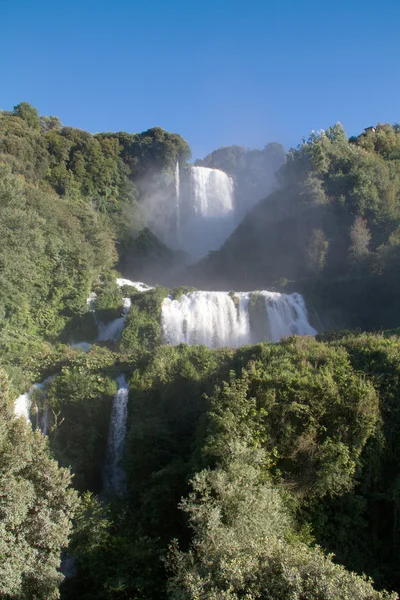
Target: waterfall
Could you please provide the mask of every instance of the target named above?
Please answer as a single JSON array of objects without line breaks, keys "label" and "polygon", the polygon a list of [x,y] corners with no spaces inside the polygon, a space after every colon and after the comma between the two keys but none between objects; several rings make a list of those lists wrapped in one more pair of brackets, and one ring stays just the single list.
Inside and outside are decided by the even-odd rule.
[{"label": "waterfall", "polygon": [[104,481],[105,487],[118,493],[123,491],[125,483],[125,474],[121,465],[126,429],[129,388],[125,375],[122,375],[117,378],[118,389],[114,397],[111,415],[108,443],[107,457]]},{"label": "waterfall", "polygon": [[117,342],[121,335],[124,328],[126,319],[126,314],[113,320],[109,323],[105,325],[101,323],[99,325],[99,333],[96,341],[108,341]]},{"label": "waterfall", "polygon": [[176,206],[176,227],[177,241],[178,247],[180,242],[180,173],[179,162],[178,159],[176,163],[175,176],[175,184]]},{"label": "waterfall", "polygon": [[229,346],[234,347],[264,341],[278,341],[283,337],[291,335],[315,335],[316,331],[309,325],[305,304],[302,296],[296,293],[289,295],[269,291],[232,293],[222,292],[208,292],[198,291],[183,295],[177,301],[167,297],[163,302],[161,319],[164,342],[174,345],[181,343],[196,344],[204,344],[211,348]]},{"label": "waterfall", "polygon": [[218,249],[233,230],[236,224],[234,206],[234,182],[224,171],[204,167],[192,166],[189,171],[189,175],[179,194],[179,212],[178,231],[179,247],[194,258],[202,258],[208,251]]},{"label": "waterfall", "polygon": [[221,170],[195,166],[191,168],[190,174],[193,204],[192,203],[193,212],[197,215],[209,218],[217,218],[224,217],[233,211],[233,180]]},{"label": "waterfall", "polygon": [[48,383],[54,379],[58,374],[46,378],[43,382],[33,384],[31,388],[26,392],[22,394],[15,400],[14,407],[14,413],[16,417],[24,417],[31,424],[31,412],[34,410],[36,416],[35,421],[36,429],[40,429],[43,435],[47,435],[48,419],[48,407],[44,406],[41,418],[40,419],[39,408],[36,403],[32,408],[32,403],[33,395],[36,390],[40,390],[44,399],[46,394],[45,389]]}]

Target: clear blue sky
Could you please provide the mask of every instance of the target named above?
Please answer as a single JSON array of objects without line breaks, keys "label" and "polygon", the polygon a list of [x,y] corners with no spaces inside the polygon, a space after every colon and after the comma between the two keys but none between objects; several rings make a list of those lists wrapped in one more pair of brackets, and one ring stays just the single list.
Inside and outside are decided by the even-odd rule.
[{"label": "clear blue sky", "polygon": [[279,141],[287,147],[295,145],[312,129],[324,128],[340,120],[350,136],[379,121],[400,121],[400,0],[205,0],[201,2],[181,0],[0,0],[0,109],[10,109],[22,100],[36,106],[41,114],[60,116],[63,123],[91,131],[141,131],[157,125],[185,136],[193,150],[193,158],[202,157],[211,150],[234,143],[250,147],[262,147],[270,141]]}]

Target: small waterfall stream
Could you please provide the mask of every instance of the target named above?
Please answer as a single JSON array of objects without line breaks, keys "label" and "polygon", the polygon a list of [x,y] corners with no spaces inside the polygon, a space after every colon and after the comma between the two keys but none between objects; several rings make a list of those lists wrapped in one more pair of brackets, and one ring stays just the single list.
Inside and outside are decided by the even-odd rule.
[{"label": "small waterfall stream", "polygon": [[104,473],[104,487],[109,490],[118,493],[123,493],[125,485],[125,473],[121,465],[126,429],[129,389],[128,383],[124,374],[117,378],[118,389],[114,397],[111,415],[108,441],[107,458]]},{"label": "small waterfall stream", "polygon": [[37,403],[32,407],[32,401],[35,390],[40,390],[42,393],[42,398],[45,399],[46,395],[46,387],[48,383],[58,376],[58,373],[47,378],[42,382],[33,384],[31,388],[26,393],[22,394],[15,400],[14,407],[14,413],[16,417],[23,417],[30,423],[32,424],[31,415],[34,411],[35,415],[35,428],[40,429],[43,435],[47,435],[48,421],[48,406],[43,406],[42,413],[41,415]]}]

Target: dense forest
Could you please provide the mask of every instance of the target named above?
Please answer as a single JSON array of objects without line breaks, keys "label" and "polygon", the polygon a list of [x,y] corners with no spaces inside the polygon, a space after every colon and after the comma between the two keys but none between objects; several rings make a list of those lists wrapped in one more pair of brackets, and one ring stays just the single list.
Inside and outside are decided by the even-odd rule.
[{"label": "dense forest", "polygon": [[[275,599],[364,600],[397,598],[400,591],[399,545],[400,481],[400,342],[397,313],[400,231],[400,126],[385,124],[349,139],[339,124],[306,140],[284,158],[279,144],[268,144],[263,151],[223,148],[204,159],[203,166],[222,169],[237,181],[239,197],[253,205],[263,190],[270,195],[256,204],[223,246],[195,265],[184,267],[179,252],[167,247],[151,230],[155,197],[174,198],[176,165],[188,170],[191,151],[184,138],[157,127],[142,133],[90,133],[62,125],[57,117],[41,117],[35,108],[24,102],[0,114],[0,431],[0,597],[7,599],[122,600]],[[161,325],[161,304],[168,295],[177,300],[199,284],[233,289],[271,289],[304,293],[317,337],[288,336],[280,341],[211,350],[204,345],[165,345]],[[120,376],[130,384],[120,486],[116,489],[105,484],[110,422]],[[46,380],[32,392],[31,422],[15,416],[14,401],[35,383]],[[140,276],[151,272],[149,288],[116,278]],[[122,323],[119,337],[101,337],[101,332],[114,323]],[[259,296],[254,292],[248,311],[259,319]],[[151,217],[146,211],[149,189],[153,193]]]}]

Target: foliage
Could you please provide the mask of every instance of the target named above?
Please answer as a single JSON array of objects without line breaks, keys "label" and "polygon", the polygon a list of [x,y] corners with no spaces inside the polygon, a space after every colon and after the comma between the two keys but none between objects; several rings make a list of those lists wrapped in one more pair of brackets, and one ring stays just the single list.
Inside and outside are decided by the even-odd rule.
[{"label": "foliage", "polygon": [[314,229],[311,234],[310,240],[307,249],[307,263],[308,267],[313,274],[319,274],[323,270],[325,262],[329,244],[324,233],[321,229]]},{"label": "foliage", "polygon": [[126,325],[121,338],[120,349],[123,352],[131,352],[141,350],[151,350],[161,343],[162,330],[161,329],[161,305],[163,300],[167,294],[167,289],[160,287],[141,293],[137,293],[131,296],[132,305],[129,313],[127,317]]},{"label": "foliage", "polygon": [[[400,366],[400,339],[397,332],[384,335],[361,334],[355,335],[344,332],[333,337],[331,344],[346,349],[353,368],[370,379],[379,394],[381,427],[377,436],[369,441],[364,458],[360,464],[357,478],[358,484],[352,497],[345,497],[342,502],[326,507],[325,517],[319,517],[320,539],[325,545],[329,537],[330,548],[337,554],[339,560],[345,560],[354,568],[368,570],[373,573],[375,578],[397,587],[400,580],[400,573],[396,559],[396,555],[400,542],[398,519],[399,504],[397,491],[400,479],[400,473],[397,460],[400,440],[399,401]],[[348,527],[350,523],[353,529],[352,539],[349,540]],[[367,551],[359,553],[360,543]],[[331,518],[331,528],[327,523],[327,518]],[[337,518],[336,514],[342,514],[341,520]],[[331,338],[327,333],[322,339]]]},{"label": "foliage", "polygon": [[[391,308],[400,292],[400,288],[396,274],[399,266],[398,231],[400,224],[400,131],[398,125],[378,125],[375,130],[366,131],[357,138],[348,139],[342,126],[338,123],[325,131],[313,132],[296,148],[290,150],[278,174],[280,188],[256,205],[218,252],[212,253],[196,270],[197,277],[206,277],[208,282],[228,281],[228,286],[264,289],[281,289],[281,279],[292,281],[293,290],[307,289],[309,303],[317,303],[327,308],[322,316],[323,327],[351,327],[355,325],[369,328],[392,327],[397,325],[396,317]],[[353,323],[358,298],[363,295],[365,289],[375,297],[372,304],[378,308]],[[322,295],[326,283],[334,290],[335,301],[326,303]],[[375,302],[380,290],[384,290],[382,299]],[[339,318],[330,316],[336,306]],[[370,310],[365,304],[361,312]],[[357,276],[357,286],[352,285]]]},{"label": "foliage", "polygon": [[203,471],[192,480],[193,491],[180,506],[188,515],[194,535],[189,552],[180,552],[174,544],[171,549],[169,563],[173,573],[169,586],[169,598],[176,600],[204,598],[211,599],[271,598],[285,600],[289,598],[319,598],[323,600],[331,600],[395,598],[396,594],[377,593],[370,583],[332,562],[332,557],[326,557],[318,547],[313,549],[289,535],[291,524],[279,490],[267,483],[262,482],[257,460],[262,462],[262,455],[248,452],[245,446],[237,448],[225,469],[218,467],[211,471]]},{"label": "foliage", "polygon": [[[25,179],[39,185],[45,191],[52,190],[72,207],[83,202],[87,207],[102,215],[103,227],[111,230],[117,240],[120,260],[128,264],[140,250],[132,239],[132,234],[138,234],[147,224],[147,214],[143,207],[149,180],[157,189],[157,195],[164,194],[165,174],[175,167],[177,161],[183,164],[190,158],[190,149],[186,141],[177,134],[172,134],[158,127],[139,134],[118,133],[93,135],[85,131],[63,126],[57,117],[39,117],[37,109],[23,101],[10,112],[0,111],[0,161],[9,165],[13,173],[23,175]],[[142,247],[142,261],[146,254]],[[105,263],[105,270],[110,266]]]},{"label": "foliage", "polygon": [[11,350],[14,344],[25,343],[27,338],[36,334],[53,338],[61,334],[71,318],[87,311],[86,300],[93,280],[101,270],[112,264],[115,257],[113,243],[104,221],[88,206],[82,203],[71,204],[51,193],[33,187],[11,173],[9,168],[0,164],[0,231],[3,241],[0,251],[0,310],[2,318],[0,328],[0,343],[4,349]]},{"label": "foliage", "polygon": [[103,273],[101,280],[97,285],[93,286],[93,290],[96,294],[96,298],[94,303],[94,307],[97,317],[102,323],[106,323],[116,318],[121,315],[123,294],[116,282],[116,271],[111,271],[108,273]]},{"label": "foliage", "polygon": [[354,264],[359,265],[367,258],[370,252],[369,247],[371,236],[365,220],[361,217],[356,217],[350,231],[350,235],[351,243],[349,251],[349,255],[350,259]]},{"label": "foliage", "polygon": [[14,114],[18,117],[25,121],[29,126],[35,129],[40,129],[40,122],[38,112],[36,108],[26,102],[22,102],[14,107]]},{"label": "foliage", "polygon": [[74,486],[81,491],[88,489],[97,491],[101,489],[103,468],[105,461],[112,401],[117,388],[116,381],[115,356],[104,348],[93,348],[87,355],[77,351],[62,367],[61,372],[47,386],[45,402],[50,410],[48,432],[52,449],[61,465],[70,467],[74,475]]},{"label": "foliage", "polygon": [[[62,125],[56,117],[41,117],[33,106],[22,102],[11,112],[0,112],[0,335],[1,363],[10,378],[10,397],[27,390],[33,382],[55,375],[37,401],[41,412],[48,411],[48,441],[14,416],[2,370],[0,406],[0,521],[0,596],[7,598],[57,598],[59,555],[68,538],[77,501],[68,472],[49,458],[49,447],[61,465],[71,467],[75,487],[82,493],[69,552],[76,562],[76,574],[60,588],[63,598],[101,599],[232,598],[386,598],[359,575],[367,572],[383,587],[400,587],[400,572],[396,559],[400,544],[399,526],[400,348],[398,332],[382,334],[330,333],[311,339],[293,337],[278,343],[212,351],[203,346],[162,346],[161,303],[169,291],[161,286],[143,293],[116,285],[115,261],[128,277],[140,269],[159,274],[180,260],[149,230],[148,194],[166,226],[176,163],[184,169],[191,152],[185,140],[158,127],[139,134],[118,133],[92,134]],[[279,175],[281,187],[254,208],[222,249],[203,262],[199,271],[250,289],[262,289],[279,280],[305,293],[308,305],[328,323],[374,328],[397,325],[397,308],[400,292],[397,274],[400,257],[400,128],[385,124],[348,141],[340,123],[315,134],[290,151]],[[273,144],[258,152],[235,147],[220,149],[205,159],[205,165],[224,169],[235,178],[239,196],[252,180],[251,204],[275,185],[273,171],[282,158],[282,148]],[[121,372],[131,381],[124,460],[128,486],[124,497],[93,495],[101,492],[112,401]],[[132,304],[117,354],[95,345],[87,354],[59,343],[95,339],[96,325],[86,302],[90,291],[96,292],[96,311],[103,322],[121,315],[122,298],[130,296]],[[251,329],[265,327],[265,297],[253,292],[249,304]],[[171,291],[176,299],[193,288],[177,287]],[[172,543],[167,570],[161,560]],[[341,567],[323,552],[334,552]]]},{"label": "foliage", "polygon": [[185,295],[198,290],[195,289],[197,288],[184,286],[181,286],[174,288],[171,293],[171,295],[175,301],[180,299],[182,295]]},{"label": "foliage", "polygon": [[7,379],[3,371],[0,371],[0,518],[0,596],[6,598],[28,599],[33,598],[48,600],[59,597],[58,586],[63,579],[58,570],[60,565],[60,552],[67,544],[71,529],[71,522],[77,503],[77,495],[70,487],[70,475],[67,470],[59,467],[55,461],[50,458],[47,441],[37,430],[34,434],[23,418],[15,419],[12,404],[8,398]]},{"label": "foliage", "polygon": [[[197,581],[196,592],[222,594],[221,581],[232,577],[232,589],[240,595],[241,586],[250,585],[249,590],[263,589],[266,579],[274,574],[276,585],[288,585],[284,574],[275,566],[282,563],[295,574],[299,591],[318,592],[308,586],[307,572],[315,573],[314,585],[326,580],[327,589],[336,590],[338,580],[357,597],[378,597],[369,584],[332,563],[320,550],[310,547],[309,522],[314,528],[314,534],[329,550],[336,549],[335,542],[346,531],[347,547],[356,547],[356,555],[360,556],[360,534],[365,548],[364,526],[356,514],[350,530],[346,515],[332,509],[349,498],[358,499],[364,465],[371,464],[368,453],[382,437],[380,409],[376,390],[366,377],[355,373],[350,357],[340,343],[300,338],[291,338],[279,344],[262,344],[236,350],[210,350],[204,347],[158,347],[153,352],[137,353],[129,359],[131,371],[129,420],[125,462],[128,485],[125,514],[111,537],[130,559],[121,565],[120,556],[107,546],[101,553],[109,574],[99,579],[95,572],[97,550],[89,561],[84,581],[97,581],[91,589],[103,590],[107,577],[113,578],[118,565],[122,586],[119,597],[137,590],[137,580],[128,579],[145,559],[152,583],[141,590],[144,598],[166,598],[165,577],[158,559],[175,536],[185,549],[190,540],[186,521],[177,509],[180,497],[188,495],[188,479],[194,477],[195,487],[200,482],[205,495],[196,494],[193,510],[193,515],[206,515],[211,502],[214,507],[199,529],[195,528],[195,537],[188,555],[175,549],[169,561],[175,573],[170,582],[170,596],[193,592],[190,582]],[[340,557],[359,571],[376,572],[376,563],[355,561],[341,552]],[[209,553],[208,534],[222,543],[216,555]],[[229,518],[217,510],[220,500],[234,516]],[[271,543],[263,544],[264,527],[271,529]],[[258,504],[261,497],[269,508],[268,519]],[[278,536],[271,519],[285,529]],[[280,507],[275,517],[270,503],[274,501]],[[336,519],[334,528],[327,525],[326,518]],[[221,530],[214,519],[221,518]],[[204,589],[202,575],[207,574]],[[254,536],[253,527],[261,537]]]}]

